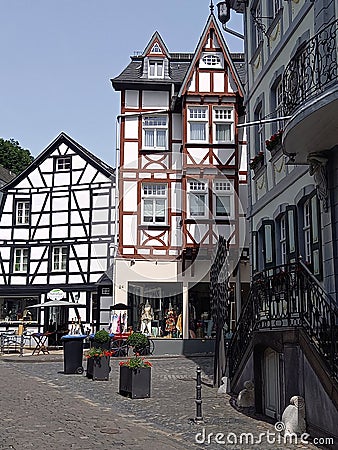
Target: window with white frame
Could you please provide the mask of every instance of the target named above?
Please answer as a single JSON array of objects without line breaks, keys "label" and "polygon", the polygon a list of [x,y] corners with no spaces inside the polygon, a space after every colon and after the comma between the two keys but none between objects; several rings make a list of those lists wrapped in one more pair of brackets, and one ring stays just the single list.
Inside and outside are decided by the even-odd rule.
[{"label": "window with white frame", "polygon": [[311,251],[311,220],[310,215],[311,207],[310,200],[308,200],[304,203],[303,212],[303,225],[304,247],[304,251],[305,261],[306,263],[310,263],[312,262]]},{"label": "window with white frame", "polygon": [[234,137],[233,126],[233,108],[222,108],[216,107],[213,111],[214,137],[214,143],[220,143],[233,142]]},{"label": "window with white frame", "polygon": [[112,292],[111,293],[111,288],[109,287],[103,287],[102,290],[102,295],[106,296],[110,296]]},{"label": "window with white frame", "polygon": [[200,62],[200,67],[203,68],[208,68],[212,67],[214,70],[214,68],[218,68],[222,69],[223,67],[223,55],[221,54],[213,53],[210,52],[202,54]]},{"label": "window with white frame", "polygon": [[68,252],[68,248],[64,246],[60,246],[62,247],[53,247],[52,256],[52,269],[55,271],[65,271],[67,267]]},{"label": "window with white frame", "polygon": [[162,150],[167,150],[167,132],[168,128],[167,117],[159,115],[161,116],[145,116],[143,119],[143,149]]},{"label": "window with white frame", "polygon": [[30,201],[21,200],[16,202],[16,224],[19,225],[26,225],[30,223],[30,216],[31,206]]},{"label": "window with white frame", "polygon": [[63,171],[70,170],[71,166],[71,158],[69,157],[58,157],[56,161],[56,170],[59,171]]},{"label": "window with white frame", "polygon": [[286,219],[285,215],[283,215],[280,220],[280,261],[282,265],[286,264],[287,260],[286,254],[287,254],[286,234]]},{"label": "window with white frame", "polygon": [[143,193],[142,198],[142,220],[144,224],[162,225],[167,223],[167,185],[162,183],[154,184],[147,183],[142,186]]},{"label": "window with white frame", "polygon": [[232,216],[233,207],[232,202],[233,204],[232,186],[229,181],[214,181],[214,218],[228,217]]},{"label": "window with white frame", "polygon": [[208,126],[207,128],[208,122],[208,111],[206,107],[201,107],[195,106],[197,107],[188,107],[188,141],[193,142],[207,142],[208,134],[207,135]]},{"label": "window with white frame", "polygon": [[16,248],[14,252],[14,272],[27,272],[28,264],[29,250],[26,248]]},{"label": "window with white frame", "polygon": [[163,78],[164,74],[164,64],[162,59],[158,59],[160,60],[150,60],[148,66],[148,74],[149,78]]},{"label": "window with white frame", "polygon": [[188,182],[188,202],[189,208],[188,213],[190,218],[207,217],[208,205],[208,189],[207,182],[202,180],[192,180]]}]

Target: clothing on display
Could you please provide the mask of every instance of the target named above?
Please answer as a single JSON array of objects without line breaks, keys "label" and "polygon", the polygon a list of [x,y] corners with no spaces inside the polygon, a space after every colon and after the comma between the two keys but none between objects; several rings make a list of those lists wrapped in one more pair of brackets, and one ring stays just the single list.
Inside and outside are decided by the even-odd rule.
[{"label": "clothing on display", "polygon": [[141,332],[146,333],[150,333],[151,325],[151,321],[153,320],[154,316],[153,311],[151,306],[147,300],[142,310],[141,319]]},{"label": "clothing on display", "polygon": [[172,332],[173,334],[176,330],[176,313],[174,309],[169,304],[169,308],[166,314],[165,319],[165,331],[168,333],[169,337],[172,337]]}]

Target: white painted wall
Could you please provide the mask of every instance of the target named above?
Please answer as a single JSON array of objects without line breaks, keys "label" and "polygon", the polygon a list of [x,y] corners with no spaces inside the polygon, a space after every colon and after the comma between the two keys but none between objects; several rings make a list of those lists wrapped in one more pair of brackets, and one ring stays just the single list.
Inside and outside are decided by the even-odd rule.
[{"label": "white painted wall", "polygon": [[169,93],[167,92],[155,91],[142,91],[142,108],[164,108],[164,109],[168,108],[169,104]]}]

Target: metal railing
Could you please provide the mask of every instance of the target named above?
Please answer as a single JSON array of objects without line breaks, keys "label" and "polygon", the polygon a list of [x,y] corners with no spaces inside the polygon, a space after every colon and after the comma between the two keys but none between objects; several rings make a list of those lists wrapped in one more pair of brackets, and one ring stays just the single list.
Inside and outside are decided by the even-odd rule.
[{"label": "metal railing", "polygon": [[311,342],[325,361],[333,376],[338,377],[338,311],[336,303],[324,290],[318,281],[300,260],[299,262],[276,267],[263,271],[256,275],[253,281],[248,301],[243,309],[236,328],[229,345],[228,352],[229,370],[230,376],[234,375],[238,368],[245,353],[249,347],[255,330],[269,330],[287,327],[300,327],[305,330]]},{"label": "metal railing", "polygon": [[338,69],[338,20],[336,20],[325,27],[301,47],[287,65],[283,74],[283,106],[285,115],[290,115],[302,104],[325,90],[332,84],[337,83]]}]

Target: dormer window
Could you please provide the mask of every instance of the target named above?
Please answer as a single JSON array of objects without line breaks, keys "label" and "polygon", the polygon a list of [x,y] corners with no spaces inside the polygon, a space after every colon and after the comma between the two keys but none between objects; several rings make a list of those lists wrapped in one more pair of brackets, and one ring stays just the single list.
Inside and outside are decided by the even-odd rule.
[{"label": "dormer window", "polygon": [[163,60],[151,60],[149,61],[148,74],[149,78],[163,78],[164,74],[164,69]]},{"label": "dormer window", "polygon": [[161,54],[162,52],[162,51],[158,43],[156,42],[153,46],[150,53]]}]

